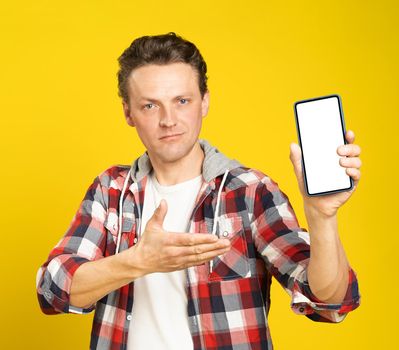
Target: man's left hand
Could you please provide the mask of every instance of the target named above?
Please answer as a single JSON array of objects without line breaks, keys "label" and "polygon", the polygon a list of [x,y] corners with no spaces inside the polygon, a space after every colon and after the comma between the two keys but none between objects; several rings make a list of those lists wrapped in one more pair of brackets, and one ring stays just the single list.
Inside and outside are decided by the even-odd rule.
[{"label": "man's left hand", "polygon": [[308,196],[305,191],[301,159],[301,149],[297,143],[291,143],[290,148],[290,158],[293,165],[295,174],[297,178],[300,191],[303,197],[305,212],[314,215],[321,215],[327,217],[331,217],[335,215],[339,207],[341,207],[351,196],[357,187],[360,177],[360,171],[361,161],[359,157],[361,150],[359,146],[353,143],[355,136],[353,131],[348,130],[345,135],[348,144],[341,145],[337,150],[338,155],[343,157],[339,159],[339,164],[346,169],[346,173],[354,179],[354,185],[352,190],[327,195],[317,196]]}]

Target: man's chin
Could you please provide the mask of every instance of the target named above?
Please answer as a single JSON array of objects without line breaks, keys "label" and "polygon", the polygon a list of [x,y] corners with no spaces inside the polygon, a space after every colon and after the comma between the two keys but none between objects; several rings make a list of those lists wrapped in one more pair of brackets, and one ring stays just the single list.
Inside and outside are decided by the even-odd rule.
[{"label": "man's chin", "polygon": [[164,163],[172,163],[176,162],[185,157],[188,153],[189,152],[185,152],[182,151],[178,152],[162,153],[157,155],[158,159],[162,161]]},{"label": "man's chin", "polygon": [[195,144],[195,143],[191,146],[178,144],[172,145],[173,144],[167,146],[169,147],[164,147],[162,150],[158,148],[158,152],[155,153],[157,158],[161,161],[165,163],[173,163],[178,161],[187,156],[192,150]]}]

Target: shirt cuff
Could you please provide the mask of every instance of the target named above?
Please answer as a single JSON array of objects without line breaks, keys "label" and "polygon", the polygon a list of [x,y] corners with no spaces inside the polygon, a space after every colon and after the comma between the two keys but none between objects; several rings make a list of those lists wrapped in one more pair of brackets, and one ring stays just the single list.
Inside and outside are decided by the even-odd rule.
[{"label": "shirt cuff", "polygon": [[312,292],[306,277],[303,282],[295,281],[291,301],[291,308],[296,314],[305,315],[309,318],[315,321],[326,322],[335,322],[333,323],[341,322],[346,317],[347,313],[357,308],[360,304],[360,295],[358,289],[358,283],[356,274],[352,268],[349,269],[349,278],[347,291],[343,301],[337,304],[333,303],[326,303],[317,298]]},{"label": "shirt cuff", "polygon": [[53,309],[55,313],[73,313],[84,314],[89,313],[95,309],[95,303],[88,308],[81,308],[70,305],[70,289],[73,276],[79,266],[91,260],[74,254],[73,254],[63,254],[53,258],[48,265],[46,270],[44,272],[43,280],[39,290],[41,296],[44,300],[41,303],[47,305],[47,309],[49,308]]}]

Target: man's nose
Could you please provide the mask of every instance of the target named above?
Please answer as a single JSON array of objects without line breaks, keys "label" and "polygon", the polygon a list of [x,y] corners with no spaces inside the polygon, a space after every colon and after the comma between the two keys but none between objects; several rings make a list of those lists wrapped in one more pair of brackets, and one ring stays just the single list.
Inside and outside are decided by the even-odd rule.
[{"label": "man's nose", "polygon": [[176,118],[173,109],[169,107],[164,107],[161,109],[160,126],[166,127],[170,127],[175,125],[176,123]]}]

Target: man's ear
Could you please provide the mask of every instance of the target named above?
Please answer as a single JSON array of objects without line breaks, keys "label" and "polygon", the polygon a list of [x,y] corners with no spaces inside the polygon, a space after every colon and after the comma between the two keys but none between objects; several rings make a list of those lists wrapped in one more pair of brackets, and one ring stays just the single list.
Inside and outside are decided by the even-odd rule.
[{"label": "man's ear", "polygon": [[128,103],[124,101],[122,101],[125,118],[129,126],[135,127],[135,124],[133,119],[130,113],[130,108]]},{"label": "man's ear", "polygon": [[202,117],[205,117],[208,113],[209,108],[210,96],[209,90],[207,90],[204,94],[203,98],[202,99],[201,110],[202,108]]}]

